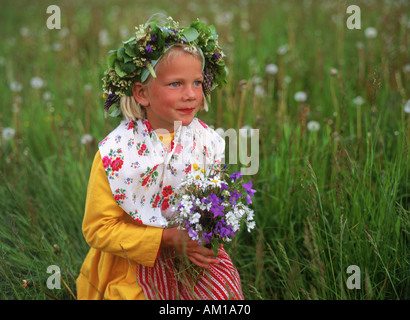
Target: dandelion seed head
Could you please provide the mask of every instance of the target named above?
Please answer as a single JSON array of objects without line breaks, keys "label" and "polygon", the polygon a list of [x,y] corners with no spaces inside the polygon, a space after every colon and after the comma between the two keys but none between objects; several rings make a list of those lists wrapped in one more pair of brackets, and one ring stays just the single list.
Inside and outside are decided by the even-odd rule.
[{"label": "dandelion seed head", "polygon": [[83,144],[83,145],[91,143],[93,141],[93,137],[89,134],[84,134],[81,139],[81,144]]},{"label": "dandelion seed head", "polygon": [[2,136],[4,140],[8,141],[13,139],[15,135],[15,130],[13,128],[7,127],[8,128],[4,128],[2,132]]},{"label": "dandelion seed head", "polygon": [[21,83],[15,81],[10,84],[10,89],[14,92],[20,92],[22,90],[22,86]]},{"label": "dandelion seed head", "polygon": [[294,97],[295,101],[300,102],[305,102],[307,99],[307,95],[306,93],[302,91],[299,91],[295,93]]},{"label": "dandelion seed head", "polygon": [[369,27],[365,29],[365,37],[368,39],[373,39],[377,37],[378,33],[376,29],[372,27]]},{"label": "dandelion seed head", "polygon": [[315,132],[319,130],[320,128],[320,124],[316,121],[312,121],[314,120],[307,122],[307,129],[312,132]]},{"label": "dandelion seed head", "polygon": [[355,103],[353,104],[360,105],[364,104],[365,101],[364,100],[361,96],[356,96],[358,97],[354,98],[353,102]]},{"label": "dandelion seed head", "polygon": [[409,113],[410,115],[410,100],[407,100],[407,101],[404,107],[404,111],[405,113]]},{"label": "dandelion seed head", "polygon": [[277,65],[273,64],[267,64],[265,68],[265,72],[268,74],[273,75],[277,74],[278,70],[278,69]]},{"label": "dandelion seed head", "polygon": [[30,84],[33,89],[39,89],[43,87],[44,85],[44,81],[39,77],[34,77],[30,80]]}]

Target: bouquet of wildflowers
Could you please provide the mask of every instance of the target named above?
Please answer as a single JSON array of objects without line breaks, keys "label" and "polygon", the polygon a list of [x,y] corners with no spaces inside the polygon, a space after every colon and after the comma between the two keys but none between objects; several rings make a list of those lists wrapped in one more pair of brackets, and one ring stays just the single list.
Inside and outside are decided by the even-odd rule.
[{"label": "bouquet of wildflowers", "polygon": [[[197,165],[193,164],[185,179],[181,184],[179,189],[176,208],[178,213],[174,221],[178,224],[181,229],[188,230],[189,237],[214,250],[216,256],[220,243],[232,241],[236,234],[240,229],[242,225],[245,225],[249,231],[255,227],[254,216],[254,211],[248,206],[252,203],[255,191],[252,187],[252,181],[244,183],[242,175],[239,171],[229,175],[226,171],[226,164],[222,167],[218,165],[210,167],[207,173]],[[197,267],[192,264],[193,268]]]}]

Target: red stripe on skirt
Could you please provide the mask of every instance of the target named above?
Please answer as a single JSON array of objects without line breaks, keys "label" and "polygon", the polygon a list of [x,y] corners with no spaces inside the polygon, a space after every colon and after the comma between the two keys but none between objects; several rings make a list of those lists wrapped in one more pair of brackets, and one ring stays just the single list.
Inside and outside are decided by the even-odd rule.
[{"label": "red stripe on skirt", "polygon": [[173,251],[163,249],[160,254],[153,267],[149,267],[138,265],[137,275],[137,279],[147,299],[152,300],[226,300],[230,299],[235,300],[242,300],[244,299],[241,287],[240,277],[238,271],[233,265],[226,251],[222,248],[222,255],[218,256],[219,264],[212,264],[209,269],[205,269],[204,273],[200,277],[193,287],[192,280],[182,281],[177,281],[175,264]]}]

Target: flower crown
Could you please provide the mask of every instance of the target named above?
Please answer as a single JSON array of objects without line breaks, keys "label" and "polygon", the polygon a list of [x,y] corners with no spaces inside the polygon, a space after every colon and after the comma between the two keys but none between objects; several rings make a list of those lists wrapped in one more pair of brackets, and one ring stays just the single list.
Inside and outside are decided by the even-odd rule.
[{"label": "flower crown", "polygon": [[111,50],[107,60],[108,70],[104,71],[103,84],[104,96],[106,99],[104,106],[105,111],[109,110],[111,106],[115,105],[115,110],[109,115],[114,116],[120,116],[121,112],[119,106],[119,101],[122,96],[132,96],[132,84],[135,82],[144,82],[150,74],[156,79],[154,67],[166,51],[176,44],[188,44],[187,51],[192,51],[199,50],[203,59],[203,70],[204,80],[202,85],[204,94],[208,102],[210,101],[210,93],[217,87],[221,88],[225,86],[227,82],[227,72],[224,60],[223,61],[224,54],[218,43],[218,36],[213,25],[208,26],[204,23],[198,20],[191,23],[189,27],[185,28],[180,27],[178,22],[169,17],[167,23],[161,27],[157,21],[152,21],[144,25],[140,25],[137,29],[135,36],[124,42],[122,47],[117,50]]}]

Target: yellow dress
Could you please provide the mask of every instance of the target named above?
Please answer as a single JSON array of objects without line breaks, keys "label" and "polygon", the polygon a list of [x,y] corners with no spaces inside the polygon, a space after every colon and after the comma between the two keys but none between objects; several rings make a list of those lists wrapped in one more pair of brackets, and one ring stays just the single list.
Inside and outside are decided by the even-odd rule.
[{"label": "yellow dress", "polygon": [[[152,267],[159,253],[163,229],[139,224],[118,206],[113,197],[99,151],[95,155],[90,175],[84,218],[82,227],[85,240],[91,247],[84,261],[76,281],[77,291],[77,300],[92,300],[109,299],[114,300],[125,299],[130,300],[145,299],[144,294],[136,279],[137,264]],[[158,136],[168,146],[174,134]]]}]

